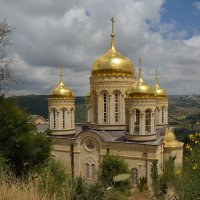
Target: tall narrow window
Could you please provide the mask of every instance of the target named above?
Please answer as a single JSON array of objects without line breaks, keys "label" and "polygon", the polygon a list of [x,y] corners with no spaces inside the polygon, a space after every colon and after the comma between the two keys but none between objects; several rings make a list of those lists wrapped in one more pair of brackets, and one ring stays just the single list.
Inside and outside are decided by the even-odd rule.
[{"label": "tall narrow window", "polygon": [[163,125],[164,122],[164,107],[162,107],[161,110],[161,121]]},{"label": "tall narrow window", "polygon": [[137,168],[132,168],[131,171],[131,181],[133,185],[137,185],[138,181],[138,172]]},{"label": "tall narrow window", "polygon": [[85,175],[86,179],[90,179],[90,167],[88,163],[86,163],[85,166]]},{"label": "tall narrow window", "polygon": [[55,130],[56,126],[56,112],[57,111],[53,110],[53,127]]},{"label": "tall narrow window", "polygon": [[119,93],[115,93],[115,122],[119,122]]},{"label": "tall narrow window", "polygon": [[73,128],[73,110],[71,108],[71,128]]},{"label": "tall narrow window", "polygon": [[65,110],[62,110],[62,127],[64,130],[65,126]]},{"label": "tall narrow window", "polygon": [[94,122],[97,123],[98,117],[98,102],[97,95],[98,94],[94,93],[94,114],[93,112],[94,116]]},{"label": "tall narrow window", "polygon": [[151,111],[150,110],[146,110],[145,116],[146,122],[146,128],[145,129],[147,133],[151,133]]},{"label": "tall narrow window", "polygon": [[159,122],[158,108],[157,107],[155,111],[155,115],[154,122],[156,126]]},{"label": "tall narrow window", "polygon": [[127,109],[125,112],[125,116],[126,128],[126,132],[129,132],[129,111]]},{"label": "tall narrow window", "polygon": [[135,121],[134,128],[134,132],[139,133],[140,131],[140,112],[141,111],[137,110],[135,112]]},{"label": "tall narrow window", "polygon": [[106,123],[107,121],[107,94],[105,93],[103,93],[103,122]]},{"label": "tall narrow window", "polygon": [[96,175],[96,171],[95,166],[93,163],[91,166],[91,178],[94,179]]}]

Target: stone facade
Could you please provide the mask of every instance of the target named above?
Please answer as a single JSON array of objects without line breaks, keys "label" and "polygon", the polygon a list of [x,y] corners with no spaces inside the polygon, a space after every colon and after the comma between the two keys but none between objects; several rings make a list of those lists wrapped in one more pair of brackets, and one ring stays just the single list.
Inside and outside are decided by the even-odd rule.
[{"label": "stone facade", "polygon": [[[104,55],[98,58],[92,68],[90,80],[90,90],[86,98],[87,122],[81,125],[74,125],[74,112],[75,108],[71,90],[67,88],[65,94],[61,88],[64,88],[61,72],[61,82],[59,86],[50,93],[49,102],[49,116],[50,128],[54,142],[54,148],[52,152],[56,159],[62,161],[72,175],[85,177],[89,182],[95,180],[102,160],[105,155],[117,155],[127,162],[132,174],[131,175],[132,183],[136,184],[140,177],[146,177],[148,185],[151,186],[151,166],[153,161],[157,159],[159,171],[162,172],[164,159],[168,159],[171,156],[177,156],[176,164],[181,166],[182,160],[182,144],[176,141],[174,134],[171,131],[168,135],[168,103],[168,98],[164,89],[160,88],[156,76],[156,84],[154,88],[145,83],[142,77],[141,59],[139,66],[139,73],[138,80],[135,79],[135,75],[134,66],[129,59],[118,52],[114,44],[114,34],[112,31],[111,38],[111,47]],[[167,138],[164,137],[167,132]]]}]

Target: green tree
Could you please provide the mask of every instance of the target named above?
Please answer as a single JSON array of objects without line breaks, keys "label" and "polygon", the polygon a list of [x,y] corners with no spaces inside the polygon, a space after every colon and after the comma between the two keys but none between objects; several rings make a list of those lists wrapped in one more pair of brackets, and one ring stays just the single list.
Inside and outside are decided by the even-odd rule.
[{"label": "green tree", "polygon": [[195,133],[197,134],[190,134],[188,138],[188,142],[185,146],[186,155],[183,161],[183,164],[182,169],[177,169],[176,171],[176,175],[174,179],[173,185],[175,190],[176,195],[180,198],[178,199],[187,200],[196,199],[200,198],[200,189],[199,191],[200,183],[200,133]]},{"label": "green tree", "polygon": [[15,103],[14,99],[5,99],[2,95],[0,98],[0,152],[4,158],[8,161],[11,167],[17,175],[21,175],[27,172],[33,168],[37,165],[41,164],[50,156],[51,146],[51,140],[47,137],[36,132],[35,125],[31,122],[31,118],[21,110],[19,108]]},{"label": "green tree", "polygon": [[155,160],[152,162],[151,170],[152,186],[154,194],[154,195],[156,198],[157,199],[158,199],[160,186],[159,179],[159,177],[157,163],[159,161]]},{"label": "green tree", "polygon": [[125,189],[130,187],[130,182],[129,180],[122,182],[114,183],[113,178],[118,175],[121,174],[125,174],[129,173],[128,166],[128,165],[125,161],[121,159],[117,156],[113,155],[107,155],[103,158],[101,166],[101,171],[100,178],[104,185],[107,186],[111,186],[114,184],[114,187],[120,188],[124,190]]}]

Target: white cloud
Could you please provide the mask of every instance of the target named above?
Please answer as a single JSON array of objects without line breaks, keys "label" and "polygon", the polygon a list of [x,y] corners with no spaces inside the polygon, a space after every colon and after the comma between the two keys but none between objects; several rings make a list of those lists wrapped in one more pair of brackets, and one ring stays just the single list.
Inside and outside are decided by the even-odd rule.
[{"label": "white cloud", "polygon": [[[22,84],[16,87],[15,93],[23,93],[48,94],[51,88],[55,86],[58,82],[59,70],[59,65],[63,63],[65,84],[73,89],[75,95],[85,95],[89,88],[89,79],[91,67],[96,58],[105,52],[108,48],[110,44],[110,38],[111,28],[110,17],[115,16],[116,45],[117,49],[131,59],[136,66],[138,62],[138,57],[142,57],[143,61],[143,70],[144,78],[148,83],[153,84],[154,80],[155,69],[158,68],[160,79],[160,85],[166,88],[170,94],[179,94],[200,93],[200,89],[196,83],[200,74],[200,35],[197,34],[186,40],[182,40],[187,34],[187,30],[182,30],[178,32],[174,32],[174,28],[177,24],[173,20],[167,24],[161,23],[161,17],[163,10],[164,0],[128,0],[120,1],[112,0],[108,1],[104,0],[94,1],[87,0],[81,1],[76,0],[70,1],[63,1],[43,0],[37,1],[31,0],[28,2],[24,0],[17,1],[9,0],[0,0],[1,4],[0,11],[0,19],[7,17],[8,23],[16,27],[13,36],[13,55],[16,56],[18,61],[15,66],[15,73],[19,78],[23,80]],[[157,31],[151,32],[151,27],[156,27]],[[137,67],[135,68],[137,74]]]},{"label": "white cloud", "polygon": [[198,1],[194,3],[193,2],[193,6],[198,10],[200,10],[200,1]]}]

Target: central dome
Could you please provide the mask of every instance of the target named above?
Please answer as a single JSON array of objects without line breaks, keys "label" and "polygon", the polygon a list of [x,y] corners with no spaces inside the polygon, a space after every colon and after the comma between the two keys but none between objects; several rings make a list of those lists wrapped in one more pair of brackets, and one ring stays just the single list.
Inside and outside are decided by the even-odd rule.
[{"label": "central dome", "polygon": [[114,34],[112,31],[111,38],[111,46],[109,50],[103,55],[98,58],[94,63],[92,67],[92,71],[91,74],[93,77],[96,76],[129,76],[135,78],[135,75],[134,66],[130,59],[121,54],[115,47],[114,40]]}]

